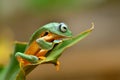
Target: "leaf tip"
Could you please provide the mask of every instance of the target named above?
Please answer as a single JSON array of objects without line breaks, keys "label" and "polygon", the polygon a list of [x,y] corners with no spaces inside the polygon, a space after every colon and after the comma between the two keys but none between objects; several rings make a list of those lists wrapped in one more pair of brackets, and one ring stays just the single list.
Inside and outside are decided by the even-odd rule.
[{"label": "leaf tip", "polygon": [[92,31],[93,30],[95,25],[94,26],[94,22],[90,23],[92,24],[92,28],[91,26],[90,31]]}]

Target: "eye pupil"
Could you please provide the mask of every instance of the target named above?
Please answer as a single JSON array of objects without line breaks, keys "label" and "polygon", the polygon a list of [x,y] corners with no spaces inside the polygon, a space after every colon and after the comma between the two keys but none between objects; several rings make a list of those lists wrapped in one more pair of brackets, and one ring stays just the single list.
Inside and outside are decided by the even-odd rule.
[{"label": "eye pupil", "polygon": [[65,32],[67,31],[67,26],[63,23],[62,22],[59,26],[60,31],[64,33]]},{"label": "eye pupil", "polygon": [[64,27],[62,28],[66,29],[68,28]]}]

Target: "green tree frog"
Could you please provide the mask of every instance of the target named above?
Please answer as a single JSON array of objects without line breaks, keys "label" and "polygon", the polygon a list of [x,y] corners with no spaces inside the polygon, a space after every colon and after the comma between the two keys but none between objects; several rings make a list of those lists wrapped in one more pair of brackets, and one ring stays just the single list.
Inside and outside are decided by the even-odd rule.
[{"label": "green tree frog", "polygon": [[[64,38],[72,37],[72,33],[68,28],[66,24],[62,23],[51,23],[44,25],[45,26],[39,28],[32,36],[30,39],[29,43],[28,44],[24,53],[18,52],[17,52],[15,56],[16,56],[19,62],[25,66],[25,65],[37,63],[40,59],[46,59],[45,54],[46,56],[48,52],[54,48],[54,46],[60,43],[61,43]],[[58,67],[60,63],[59,62],[58,60],[56,64]]]}]

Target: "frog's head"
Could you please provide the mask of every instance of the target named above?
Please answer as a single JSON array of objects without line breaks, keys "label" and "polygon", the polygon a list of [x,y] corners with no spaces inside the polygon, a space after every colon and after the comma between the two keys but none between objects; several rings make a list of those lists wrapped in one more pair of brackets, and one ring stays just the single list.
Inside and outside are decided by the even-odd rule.
[{"label": "frog's head", "polygon": [[72,33],[69,29],[66,24],[62,23],[50,23],[46,25],[45,25],[44,29],[45,28],[50,32],[55,34],[59,36],[66,37],[72,37]]}]

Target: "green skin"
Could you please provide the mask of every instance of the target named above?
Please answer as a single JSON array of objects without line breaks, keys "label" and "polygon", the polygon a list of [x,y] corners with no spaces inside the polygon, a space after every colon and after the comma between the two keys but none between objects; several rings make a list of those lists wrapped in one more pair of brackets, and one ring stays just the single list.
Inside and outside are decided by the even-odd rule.
[{"label": "green skin", "polygon": [[[22,42],[16,42],[15,45],[13,55],[11,55],[10,61],[8,65],[9,66],[4,67],[2,71],[0,71],[0,80],[25,80],[25,76],[31,72],[35,67],[41,64],[49,63],[56,64],[63,51],[69,47],[74,46],[72,45],[76,44],[90,34],[91,32],[94,28],[94,24],[91,25],[93,26],[89,29],[83,32],[78,34],[78,35],[71,37],[72,36],[71,32],[67,27],[67,31],[65,28],[60,29],[58,26],[60,26],[61,23],[51,23],[49,24],[48,24],[40,28],[36,31],[35,31],[30,39],[30,40],[28,44],[20,43]],[[28,55],[24,54],[24,53],[33,41],[37,41],[38,45],[39,43],[41,48],[45,48],[49,50],[51,50],[45,55],[46,59],[42,60],[38,60],[38,57],[32,55]],[[49,43],[39,38],[38,38],[41,33],[46,31],[49,31],[60,36],[70,37],[71,38],[63,39],[62,41],[60,40],[56,40],[51,43]],[[19,65],[21,63],[16,60],[16,56],[17,57],[19,56],[24,59],[30,61],[28,62],[34,63],[29,65],[28,65],[24,67]],[[58,44],[53,47],[51,46],[54,46],[50,44],[56,44],[56,43]],[[63,22],[62,24],[64,26],[65,26]],[[47,46],[47,47],[45,46],[46,44]]]},{"label": "green skin", "polygon": [[[42,35],[40,34],[44,32],[48,32],[58,35],[56,36],[68,37],[72,37],[72,33],[71,32],[68,28],[67,25],[66,25],[63,23],[50,23],[38,29],[32,36],[28,44],[28,46],[34,41],[36,41],[41,49],[48,50],[52,50],[55,44],[61,43],[63,41],[61,40],[55,40],[52,42],[48,42],[43,39],[44,38],[39,38],[39,35]],[[20,52],[17,52],[15,56],[18,57],[18,56],[30,62],[31,63],[36,63],[40,60],[39,59],[37,56],[25,54]]]}]

